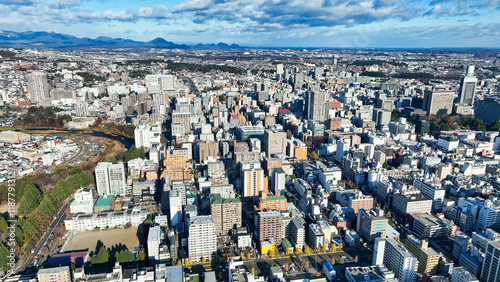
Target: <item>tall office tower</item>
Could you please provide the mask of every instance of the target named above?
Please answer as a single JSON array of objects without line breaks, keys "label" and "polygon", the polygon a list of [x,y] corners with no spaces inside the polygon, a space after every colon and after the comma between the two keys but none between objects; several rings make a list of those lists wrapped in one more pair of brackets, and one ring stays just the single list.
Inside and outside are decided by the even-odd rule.
[{"label": "tall office tower", "polygon": [[381,237],[385,239],[388,220],[384,215],[383,210],[379,209],[366,210],[364,209],[359,209],[358,212],[356,231],[360,235],[368,241],[372,243],[375,239]]},{"label": "tall office tower", "polygon": [[418,260],[418,273],[425,273],[433,275],[437,273],[439,260],[441,255],[432,248],[428,246],[428,240],[420,240],[412,235],[408,235],[405,244],[407,248]]},{"label": "tall office tower", "polygon": [[87,102],[83,101],[80,101],[75,103],[75,116],[78,117],[86,117],[90,115],[90,114]]},{"label": "tall office tower", "polygon": [[217,251],[217,238],[215,230],[215,226],[213,218],[210,214],[207,216],[196,216],[191,218],[188,222],[188,252],[190,261],[200,261],[203,256],[207,259],[211,259],[213,254]]},{"label": "tall office tower", "polygon": [[210,202],[211,214],[214,220],[216,232],[217,235],[227,235],[229,231],[237,226],[241,226],[242,216],[242,205],[241,200],[237,198],[231,199],[226,199],[222,198],[220,194],[210,194]]},{"label": "tall office tower", "polygon": [[154,263],[159,260],[159,247],[161,239],[161,233],[160,226],[154,226],[149,229],[149,231],[147,240],[148,258],[151,263]]},{"label": "tall office tower", "polygon": [[272,187],[273,191],[272,192],[276,195],[281,195],[281,193],[285,191],[286,179],[286,174],[282,168],[275,168],[274,170],[273,168],[272,181]]},{"label": "tall office tower", "polygon": [[455,92],[451,91],[437,90],[431,90],[433,91],[426,90],[424,93],[424,98],[423,105],[422,109],[427,112],[428,115],[435,115],[450,114],[452,113],[454,96],[455,96]]},{"label": "tall office tower", "polygon": [[258,233],[260,242],[266,241],[270,241],[272,243],[276,243],[281,242],[282,236],[282,216],[280,212],[276,211],[267,211],[263,212],[258,212]]},{"label": "tall office tower", "polygon": [[243,197],[259,196],[260,192],[264,191],[264,170],[260,168],[256,168],[252,169],[243,170],[241,180],[242,193]]},{"label": "tall office tower", "polygon": [[372,261],[372,265],[379,265],[383,264],[384,255],[385,249],[385,242],[386,244],[385,238],[376,238],[375,241],[374,248],[374,252]]},{"label": "tall office tower", "polygon": [[383,263],[388,269],[393,271],[396,277],[401,281],[416,281],[418,265],[418,261],[416,257],[411,254],[404,246],[404,245],[397,241],[393,238],[387,238],[386,241],[385,246]]},{"label": "tall office tower", "polygon": [[328,113],[327,108],[328,93],[317,90],[310,90],[306,92],[306,110],[307,118],[311,120],[324,121],[328,118],[327,113]]},{"label": "tall office tower", "polygon": [[43,103],[50,99],[48,87],[48,83],[46,74],[42,72],[32,72],[28,77],[28,85],[30,96],[30,100],[33,102]]},{"label": "tall office tower", "polygon": [[169,196],[168,204],[170,220],[170,226],[174,226],[182,220],[182,196],[181,191],[177,190],[170,190],[172,191],[168,191],[168,198]]},{"label": "tall office tower", "polygon": [[480,277],[480,282],[495,282],[499,280],[500,274],[500,241],[494,241],[489,243],[486,249],[483,265]]},{"label": "tall office tower", "polygon": [[277,64],[276,67],[276,74],[279,76],[283,76],[284,72],[284,65],[280,63],[281,64]]},{"label": "tall office tower", "polygon": [[474,97],[477,80],[476,76],[474,76],[474,66],[469,66],[468,65],[466,74],[461,80],[459,89],[458,94],[459,103],[463,104],[467,104],[471,106],[474,104]]},{"label": "tall office tower", "polygon": [[95,178],[97,189],[98,195],[126,195],[126,189],[125,168],[123,163],[114,164],[107,162],[99,162],[95,169]]},{"label": "tall office tower", "polygon": [[282,153],[284,156],[286,153],[286,146],[287,142],[286,133],[282,131],[274,130],[265,130],[264,135],[264,143],[263,141],[264,148],[267,154],[267,156],[271,156],[273,154],[278,153]]}]

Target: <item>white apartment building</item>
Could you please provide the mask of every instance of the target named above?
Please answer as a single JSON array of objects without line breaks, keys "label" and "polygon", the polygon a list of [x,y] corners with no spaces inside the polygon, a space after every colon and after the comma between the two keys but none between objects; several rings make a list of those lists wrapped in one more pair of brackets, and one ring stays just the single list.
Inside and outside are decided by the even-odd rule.
[{"label": "white apartment building", "polygon": [[149,229],[149,231],[147,241],[148,255],[149,261],[153,263],[159,260],[159,250],[161,239],[161,233],[160,226],[154,226]]},{"label": "white apartment building", "polygon": [[138,208],[131,209],[133,210],[104,212],[96,214],[70,214],[64,221],[65,226],[67,231],[81,231],[106,228],[121,227],[129,223],[133,226],[138,226],[147,218],[147,210],[143,210]]},{"label": "white apartment building", "polygon": [[417,276],[418,262],[417,258],[412,255],[404,246],[404,245],[397,241],[393,238],[386,239],[383,263],[390,270],[394,271],[396,278],[400,279],[400,281],[405,281],[412,282],[416,281]]},{"label": "white apartment building", "polygon": [[189,257],[191,261],[200,261],[203,256],[207,259],[211,259],[212,254],[217,251],[217,241],[215,229],[215,224],[211,215],[206,216],[198,216],[191,218],[188,223],[188,251]]},{"label": "white apartment building", "polygon": [[113,164],[109,162],[101,162],[96,165],[95,171],[95,178],[97,189],[98,195],[126,195],[126,187],[125,168],[123,163]]},{"label": "white apartment building", "polygon": [[144,149],[157,148],[160,146],[161,138],[161,125],[157,124],[140,124],[135,128],[134,133],[135,147],[139,148],[143,147]]},{"label": "white apartment building", "polygon": [[430,180],[422,179],[416,179],[414,182],[414,186],[421,191],[423,195],[433,200],[432,205],[432,212],[440,212],[442,211],[445,195],[445,191],[439,184],[435,183]]}]

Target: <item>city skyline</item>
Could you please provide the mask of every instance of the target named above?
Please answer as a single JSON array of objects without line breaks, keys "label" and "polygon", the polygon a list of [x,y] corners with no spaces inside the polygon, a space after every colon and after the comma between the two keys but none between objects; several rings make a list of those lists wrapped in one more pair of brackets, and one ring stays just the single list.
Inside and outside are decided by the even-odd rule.
[{"label": "city skyline", "polygon": [[298,47],[363,48],[367,47],[384,48],[491,47],[500,47],[500,26],[495,17],[498,13],[500,4],[498,0],[482,1],[456,1],[440,0],[409,2],[396,0],[354,1],[330,1],[326,0],[310,1],[270,1],[266,0],[252,1],[243,0],[235,1],[202,0],[157,2],[150,0],[121,2],[117,1],[71,0],[5,0],[0,5],[0,9],[5,16],[0,21],[3,30],[10,30],[18,32],[33,31],[51,31],[82,37],[94,38],[101,36],[147,41],[160,37],[180,44],[213,43],[222,42],[251,47]]}]

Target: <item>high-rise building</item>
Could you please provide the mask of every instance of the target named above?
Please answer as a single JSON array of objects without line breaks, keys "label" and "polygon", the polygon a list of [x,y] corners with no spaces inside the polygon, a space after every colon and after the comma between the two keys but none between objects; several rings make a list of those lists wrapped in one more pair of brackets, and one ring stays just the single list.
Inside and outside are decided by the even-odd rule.
[{"label": "high-rise building", "polygon": [[374,248],[374,252],[372,262],[373,265],[381,265],[383,264],[385,248],[385,242],[386,244],[385,238],[377,238],[375,239]]},{"label": "high-rise building", "polygon": [[405,244],[407,249],[417,258],[418,262],[418,273],[426,273],[432,275],[436,274],[438,269],[438,265],[440,257],[439,253],[432,248],[428,246],[428,240],[420,240],[412,235],[408,235]]},{"label": "high-rise building", "polygon": [[475,75],[474,77],[474,66],[469,66],[468,65],[466,74],[461,80],[460,85],[458,93],[458,97],[459,103],[468,105],[473,106],[474,102],[475,86],[476,88],[477,79]]},{"label": "high-rise building", "polygon": [[97,188],[98,195],[126,195],[126,188],[125,169],[123,163],[114,164],[107,162],[101,162],[96,165],[95,171],[95,180]]},{"label": "high-rise building", "polygon": [[148,258],[150,262],[154,263],[155,261],[159,260],[159,248],[161,240],[161,231],[160,226],[154,226],[149,229],[149,231],[147,241],[148,254]]},{"label": "high-rise building", "polygon": [[242,184],[241,186],[243,191],[242,192],[243,197],[259,196],[260,192],[264,191],[264,170],[260,168],[256,168],[252,169],[242,170]]},{"label": "high-rise building", "polygon": [[211,214],[214,220],[215,228],[217,235],[227,235],[229,231],[237,226],[241,226],[242,214],[242,205],[241,200],[237,198],[231,199],[226,199],[222,198],[220,194],[210,194],[210,202]]},{"label": "high-rise building", "polygon": [[306,110],[307,118],[311,120],[323,121],[328,118],[327,113],[328,113],[327,108],[327,101],[329,96],[328,93],[317,90],[310,90],[306,92]]},{"label": "high-rise building", "polygon": [[182,220],[182,196],[180,191],[178,190],[170,190],[172,191],[168,191],[169,201],[168,203],[169,205],[170,226],[174,226]]},{"label": "high-rise building", "polygon": [[480,282],[494,282],[498,281],[498,277],[500,277],[500,241],[494,241],[489,243],[486,249],[483,265],[480,278]]},{"label": "high-rise building", "polygon": [[286,180],[286,175],[283,169],[281,168],[275,168],[274,170],[273,168],[272,181],[272,190],[275,195],[281,195],[281,192],[285,190]]},{"label": "high-rise building", "polygon": [[431,213],[432,205],[433,201],[425,196],[421,194],[416,194],[418,195],[412,194],[407,195],[401,194],[395,194],[393,198],[393,208],[390,213],[394,213],[398,220],[403,220],[407,214],[426,213]]},{"label": "high-rise building", "polygon": [[368,241],[373,242],[376,238],[381,237],[385,239],[388,220],[384,215],[383,210],[379,209],[366,210],[364,209],[359,209],[358,212],[356,229],[357,233]]},{"label": "high-rise building", "polygon": [[30,95],[30,100],[33,102],[43,103],[50,99],[48,85],[47,77],[45,73],[41,72],[32,72],[28,77],[28,87]]},{"label": "high-rise building", "polygon": [[266,241],[270,241],[272,243],[276,243],[281,242],[282,236],[282,216],[280,212],[276,211],[268,211],[264,212],[258,212],[258,233],[260,242]]},{"label": "high-rise building", "polygon": [[286,154],[286,148],[287,142],[286,133],[282,131],[274,130],[265,130],[264,137],[264,143],[263,141],[264,148],[267,154],[267,156],[271,156],[271,155],[276,153],[280,153],[284,155]]},{"label": "high-rise building", "polygon": [[383,264],[390,270],[394,271],[396,277],[401,281],[416,281],[418,265],[418,261],[416,257],[411,254],[400,242],[393,238],[386,239],[384,254]]},{"label": "high-rise building", "polygon": [[135,127],[134,133],[135,147],[139,148],[143,147],[144,149],[157,148],[160,146],[161,140],[161,125],[157,124],[152,125],[148,124],[142,124]]},{"label": "high-rise building", "polygon": [[188,252],[190,261],[200,261],[203,256],[207,259],[211,259],[213,253],[217,252],[217,240],[214,221],[212,215],[206,216],[196,216],[191,218],[188,222]]},{"label": "high-rise building", "polygon": [[305,229],[304,225],[300,219],[298,218],[293,218],[289,226],[289,237],[290,241],[293,245],[296,248],[303,249],[305,242]]},{"label": "high-rise building", "polygon": [[422,109],[426,111],[428,115],[435,115],[450,114],[452,113],[454,96],[455,96],[455,92],[451,91],[437,90],[431,90],[433,91],[426,90],[424,93],[424,98],[423,105]]},{"label": "high-rise building", "polygon": [[174,124],[183,124],[184,134],[186,134],[190,133],[191,129],[191,114],[189,113],[181,113],[175,112],[173,113],[172,114],[172,119],[171,123]]}]

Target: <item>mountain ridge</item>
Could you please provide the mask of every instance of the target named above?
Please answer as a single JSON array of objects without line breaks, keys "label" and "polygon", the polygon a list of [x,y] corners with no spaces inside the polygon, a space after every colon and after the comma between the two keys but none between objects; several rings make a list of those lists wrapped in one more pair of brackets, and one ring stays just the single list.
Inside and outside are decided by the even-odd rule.
[{"label": "mountain ridge", "polygon": [[229,44],[221,42],[217,43],[204,44],[200,43],[195,45],[178,44],[160,37],[154,39],[149,41],[138,41],[130,39],[119,38],[115,38],[104,36],[99,36],[94,39],[86,37],[77,37],[72,35],[53,32],[37,31],[18,32],[10,31],[0,30],[0,47],[19,47],[43,49],[122,49],[126,48],[131,49],[147,49],[151,48],[168,49],[238,49],[245,48],[235,44]]}]

